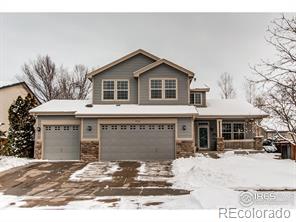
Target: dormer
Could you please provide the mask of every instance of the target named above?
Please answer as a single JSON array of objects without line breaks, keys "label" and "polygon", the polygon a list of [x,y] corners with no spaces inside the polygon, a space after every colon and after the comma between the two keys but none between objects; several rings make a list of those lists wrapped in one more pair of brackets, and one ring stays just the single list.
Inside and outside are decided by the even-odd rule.
[{"label": "dormer", "polygon": [[210,90],[209,86],[208,86],[205,84],[200,83],[196,78],[193,78],[193,79],[190,85],[190,104],[194,105],[198,107],[206,107],[207,105],[207,99],[206,101],[207,94]]}]

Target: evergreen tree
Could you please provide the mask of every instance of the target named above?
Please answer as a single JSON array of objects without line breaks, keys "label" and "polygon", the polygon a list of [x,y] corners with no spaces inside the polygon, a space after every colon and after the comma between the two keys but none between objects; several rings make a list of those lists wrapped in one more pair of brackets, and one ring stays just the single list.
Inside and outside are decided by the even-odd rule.
[{"label": "evergreen tree", "polygon": [[8,133],[8,141],[11,151],[15,156],[20,157],[28,157],[32,158],[34,155],[34,138],[35,132],[34,125],[36,120],[34,116],[29,113],[29,110],[37,106],[37,102],[36,102],[35,98],[28,94],[24,99],[19,96],[15,102],[11,106],[9,110],[9,119],[10,125]]}]

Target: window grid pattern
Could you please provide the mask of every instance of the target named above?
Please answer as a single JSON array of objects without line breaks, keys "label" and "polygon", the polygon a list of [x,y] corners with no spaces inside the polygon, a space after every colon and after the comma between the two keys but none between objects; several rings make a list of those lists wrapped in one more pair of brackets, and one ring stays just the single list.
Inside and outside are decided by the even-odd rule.
[{"label": "window grid pattern", "polygon": [[202,105],[202,93],[198,93],[194,92],[196,93],[191,93],[190,96],[190,104],[198,105]]},{"label": "window grid pattern", "polygon": [[222,135],[225,141],[226,140],[235,140],[244,139],[245,137],[245,124],[243,123],[222,123]]},{"label": "window grid pattern", "polygon": [[103,100],[128,100],[129,98],[128,99],[129,84],[128,80],[103,80]]},{"label": "window grid pattern", "polygon": [[150,82],[150,98],[153,99],[176,99],[177,97],[177,80],[175,79],[151,79]]}]

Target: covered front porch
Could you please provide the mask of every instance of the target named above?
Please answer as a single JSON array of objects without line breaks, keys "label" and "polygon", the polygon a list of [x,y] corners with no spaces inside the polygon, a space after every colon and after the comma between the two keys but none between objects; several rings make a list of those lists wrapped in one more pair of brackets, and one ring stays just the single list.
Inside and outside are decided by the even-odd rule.
[{"label": "covered front porch", "polygon": [[219,151],[241,149],[248,149],[261,150],[262,148],[263,136],[261,136],[261,132],[259,126],[260,119],[246,118],[209,118],[205,119],[199,118],[194,120],[195,144],[197,151],[209,150],[210,151]]}]

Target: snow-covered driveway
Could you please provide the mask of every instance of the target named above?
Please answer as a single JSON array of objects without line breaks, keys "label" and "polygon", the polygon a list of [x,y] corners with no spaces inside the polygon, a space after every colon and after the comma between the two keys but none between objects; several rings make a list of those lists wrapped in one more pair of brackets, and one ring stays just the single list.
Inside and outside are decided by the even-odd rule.
[{"label": "snow-covered driveway", "polygon": [[[295,202],[296,186],[296,165],[294,161],[277,159],[274,154],[260,154],[236,155],[232,152],[228,152],[215,159],[199,154],[195,158],[178,159],[172,162],[96,162],[87,164],[79,162],[74,163],[66,162],[40,162],[26,166],[17,172],[0,176],[0,187],[3,193],[0,197],[0,208],[31,207],[46,209],[85,209],[108,208],[141,209],[195,209],[225,207],[229,206],[240,207],[239,198],[242,189],[252,191],[263,189],[270,191],[276,190],[275,194],[293,195]],[[291,201],[287,207],[295,207]]]}]

